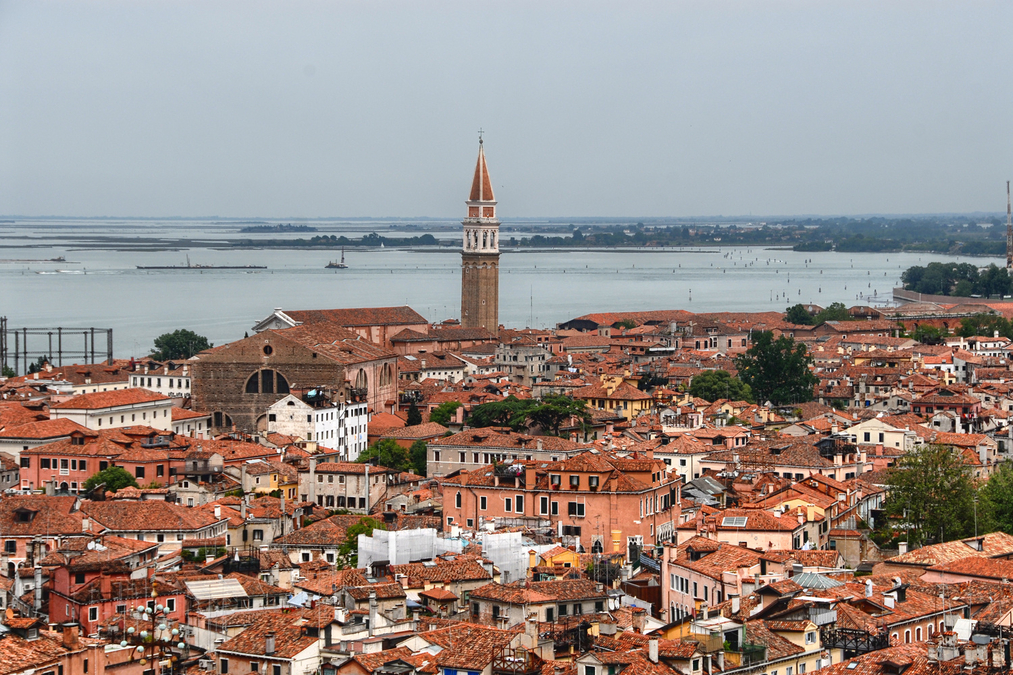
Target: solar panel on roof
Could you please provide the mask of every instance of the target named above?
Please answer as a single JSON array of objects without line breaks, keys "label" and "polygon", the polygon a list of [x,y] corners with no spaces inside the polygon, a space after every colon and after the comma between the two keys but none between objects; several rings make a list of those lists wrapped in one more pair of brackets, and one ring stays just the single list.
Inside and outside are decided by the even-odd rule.
[{"label": "solar panel on roof", "polygon": [[248,597],[244,587],[235,579],[211,579],[209,580],[187,581],[183,582],[191,594],[197,601],[243,597]]}]

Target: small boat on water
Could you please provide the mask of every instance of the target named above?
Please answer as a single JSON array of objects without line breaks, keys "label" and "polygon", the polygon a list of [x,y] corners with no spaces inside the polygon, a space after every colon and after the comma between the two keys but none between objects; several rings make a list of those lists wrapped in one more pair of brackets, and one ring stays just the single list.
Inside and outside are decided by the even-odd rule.
[{"label": "small boat on water", "polygon": [[188,255],[185,265],[151,266],[136,266],[136,269],[147,270],[222,270],[224,269],[239,270],[266,269],[266,266],[252,265],[238,265],[234,266],[218,265],[191,264]]},{"label": "small boat on water", "polygon": [[345,269],[349,267],[345,264],[344,255],[344,251],[342,247],[342,250],[340,262],[330,261],[325,267],[325,269]]}]

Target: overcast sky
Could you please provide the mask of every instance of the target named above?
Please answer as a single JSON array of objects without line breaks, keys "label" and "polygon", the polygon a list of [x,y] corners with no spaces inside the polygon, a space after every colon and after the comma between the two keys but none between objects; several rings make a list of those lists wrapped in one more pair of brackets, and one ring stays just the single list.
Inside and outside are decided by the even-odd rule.
[{"label": "overcast sky", "polygon": [[482,127],[501,217],[913,213],[1005,210],[1005,181],[1013,176],[1013,2],[840,1],[654,2],[429,2],[413,0],[241,2],[0,0],[0,213],[29,215],[200,216],[462,216],[477,149],[477,130]]}]

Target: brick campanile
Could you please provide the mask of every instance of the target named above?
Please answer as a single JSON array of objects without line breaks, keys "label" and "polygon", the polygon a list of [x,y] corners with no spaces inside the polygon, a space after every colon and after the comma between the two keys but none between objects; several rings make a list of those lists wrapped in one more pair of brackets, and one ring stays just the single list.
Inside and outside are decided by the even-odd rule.
[{"label": "brick campanile", "polygon": [[479,153],[469,200],[467,200],[468,213],[463,224],[461,326],[471,328],[484,328],[494,335],[498,335],[499,224],[496,215],[496,204],[487,167],[482,139],[480,138]]}]

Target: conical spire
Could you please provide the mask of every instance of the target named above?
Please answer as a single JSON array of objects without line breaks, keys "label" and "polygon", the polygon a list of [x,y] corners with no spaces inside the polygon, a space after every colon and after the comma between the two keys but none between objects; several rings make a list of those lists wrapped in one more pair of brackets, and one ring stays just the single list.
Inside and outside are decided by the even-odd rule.
[{"label": "conical spire", "polygon": [[478,158],[475,170],[469,201],[495,201],[484,153],[484,149],[481,137],[480,142]]}]

